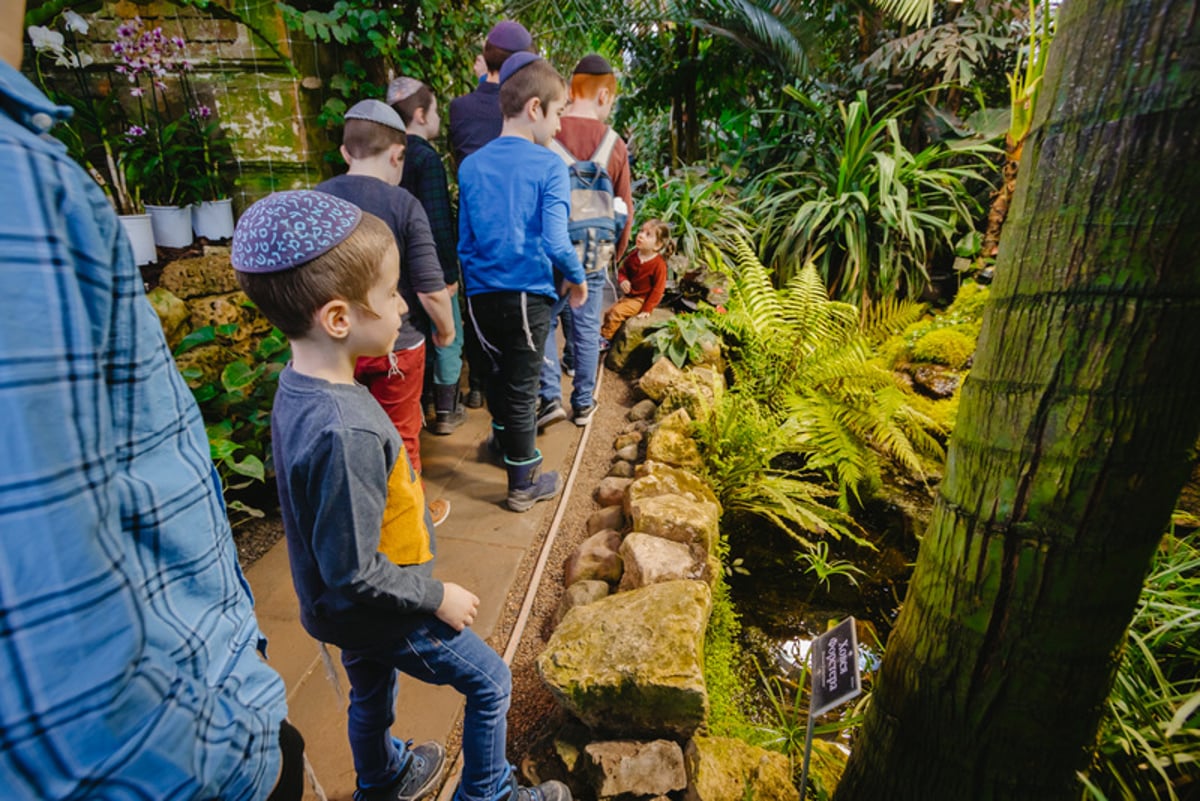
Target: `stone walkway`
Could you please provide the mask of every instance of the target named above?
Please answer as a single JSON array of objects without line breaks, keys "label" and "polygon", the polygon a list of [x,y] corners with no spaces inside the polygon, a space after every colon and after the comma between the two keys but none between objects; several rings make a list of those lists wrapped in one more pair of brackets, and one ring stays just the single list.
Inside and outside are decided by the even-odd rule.
[{"label": "stone walkway", "polygon": [[[449,437],[422,436],[422,457],[427,497],[447,497],[453,506],[449,519],[437,529],[438,561],[435,576],[462,584],[481,597],[480,613],[474,627],[479,635],[488,640],[502,621],[504,602],[518,576],[523,558],[549,524],[557,503],[542,503],[526,514],[511,513],[503,504],[506,493],[505,471],[487,461],[482,454],[491,419],[485,409],[469,410],[467,423]],[[284,677],[288,690],[289,717],[305,737],[307,756],[329,801],[350,801],[354,787],[354,772],[345,730],[347,682],[335,649],[330,648],[338,678],[338,687],[329,678],[317,643],[304,632],[298,620],[298,606],[290,578],[285,544],[282,540],[246,572],[255,595],[259,622],[269,639],[269,662]],[[461,697],[453,689],[433,687],[402,676],[394,734],[420,742],[431,738],[445,742],[461,713]],[[547,468],[569,471],[568,459],[582,431],[568,421],[551,426],[539,440]],[[319,797],[309,789],[304,798],[315,800]],[[502,653],[505,644],[492,642]]]}]

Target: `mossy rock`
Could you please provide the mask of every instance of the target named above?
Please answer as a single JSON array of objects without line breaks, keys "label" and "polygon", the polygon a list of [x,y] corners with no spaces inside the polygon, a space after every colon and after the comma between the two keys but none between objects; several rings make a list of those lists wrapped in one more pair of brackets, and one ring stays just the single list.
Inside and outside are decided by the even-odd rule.
[{"label": "mossy rock", "polygon": [[685,764],[688,776],[688,788],[684,797],[685,801],[743,801],[749,797],[757,801],[799,801],[799,793],[792,781],[790,762],[785,755],[750,745],[738,739],[714,737],[697,737],[688,743],[685,753]]},{"label": "mossy rock", "polygon": [[185,302],[164,287],[159,286],[147,293],[147,298],[158,317],[169,347],[173,350],[187,334],[190,330],[189,322],[190,318],[190,311]]},{"label": "mossy rock", "polygon": [[958,328],[959,327],[937,329],[929,332],[916,341],[912,349],[913,361],[918,362],[938,364],[957,370],[966,366],[974,353],[976,343],[974,337]]},{"label": "mossy rock", "polygon": [[568,611],[537,660],[538,673],[559,702],[581,721],[595,731],[621,736],[690,737],[707,717],[708,702],[703,673],[703,647],[712,596],[705,582],[680,580],[661,583],[604,598]]}]

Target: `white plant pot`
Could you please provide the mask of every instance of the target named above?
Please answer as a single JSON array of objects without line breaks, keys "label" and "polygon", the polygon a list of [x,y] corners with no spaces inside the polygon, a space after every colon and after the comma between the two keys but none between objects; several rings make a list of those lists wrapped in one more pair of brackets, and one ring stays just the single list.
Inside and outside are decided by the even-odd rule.
[{"label": "white plant pot", "polygon": [[131,243],[135,262],[137,266],[153,263],[157,260],[154,233],[150,214],[136,214],[134,215],[120,215],[119,219],[128,239]]},{"label": "white plant pot", "polygon": [[192,228],[196,236],[204,238],[210,241],[228,239],[232,237],[234,232],[234,220],[232,206],[232,199],[226,199],[207,201],[202,201],[193,205],[191,209]]},{"label": "white plant pot", "polygon": [[146,204],[146,211],[150,215],[156,244],[161,247],[174,248],[184,248],[192,244],[193,238],[190,207],[168,206],[159,206]]}]

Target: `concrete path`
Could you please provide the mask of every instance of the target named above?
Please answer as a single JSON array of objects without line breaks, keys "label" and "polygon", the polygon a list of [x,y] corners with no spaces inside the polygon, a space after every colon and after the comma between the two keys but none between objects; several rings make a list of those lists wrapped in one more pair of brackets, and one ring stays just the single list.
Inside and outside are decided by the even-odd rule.
[{"label": "concrete path", "polygon": [[[517,576],[519,564],[554,514],[557,503],[539,503],[529,513],[515,514],[503,506],[507,485],[504,471],[486,460],[482,453],[491,423],[486,409],[468,410],[468,422],[452,435],[441,438],[424,433],[421,441],[427,498],[445,497],[453,504],[449,519],[437,529],[438,558],[435,576],[462,584],[481,597],[480,613],[474,627],[479,636],[489,640],[500,621],[506,597]],[[246,572],[255,595],[259,622],[269,640],[269,663],[283,675],[288,691],[289,717],[306,739],[306,754],[329,801],[351,801],[355,776],[346,733],[347,682],[336,649],[329,648],[338,678],[337,687],[330,680],[317,643],[306,634],[299,623],[297,602],[290,578],[285,543],[283,539]],[[431,739],[444,742],[459,718],[462,698],[453,689],[433,687],[402,676],[393,734],[420,742]],[[547,469],[569,470],[567,460],[582,432],[568,420],[552,425],[539,439]],[[315,800],[319,797],[309,789],[304,798]],[[502,654],[505,643],[490,643]]]}]

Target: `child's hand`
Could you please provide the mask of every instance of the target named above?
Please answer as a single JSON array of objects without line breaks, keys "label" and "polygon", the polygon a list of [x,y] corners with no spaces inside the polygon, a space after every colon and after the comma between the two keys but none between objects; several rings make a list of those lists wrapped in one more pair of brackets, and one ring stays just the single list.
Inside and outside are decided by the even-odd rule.
[{"label": "child's hand", "polygon": [[444,582],[444,600],[435,612],[435,616],[457,631],[461,631],[466,627],[472,625],[478,612],[479,598],[473,593],[461,586],[451,582]]},{"label": "child's hand", "polygon": [[640,319],[644,319],[649,317],[651,313],[647,312],[640,312],[636,315],[636,318]]},{"label": "child's hand", "polygon": [[580,308],[586,303],[588,292],[586,283],[580,284],[576,284],[568,282],[567,285],[569,297],[569,305],[573,308]]},{"label": "child's hand", "polygon": [[628,280],[622,280],[619,284],[620,290],[624,293],[628,293],[631,288],[631,282]]}]

